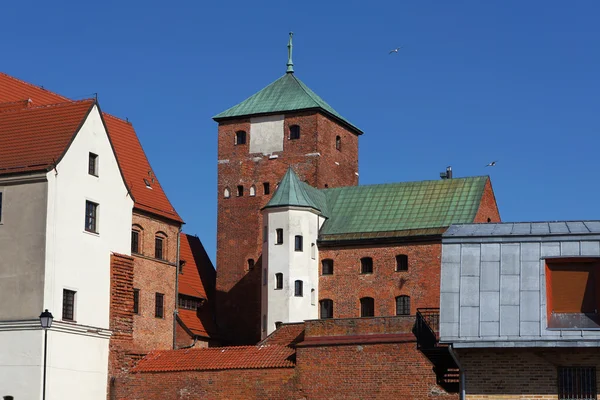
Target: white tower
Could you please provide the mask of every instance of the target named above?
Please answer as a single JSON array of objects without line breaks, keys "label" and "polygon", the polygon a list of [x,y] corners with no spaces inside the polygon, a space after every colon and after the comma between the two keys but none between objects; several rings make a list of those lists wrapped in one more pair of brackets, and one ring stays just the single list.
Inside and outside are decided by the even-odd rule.
[{"label": "white tower", "polygon": [[325,219],[319,204],[324,204],[325,195],[301,181],[290,167],[286,173],[269,203],[263,209],[264,232],[263,237],[263,258],[261,312],[261,337],[264,338],[276,329],[277,323],[296,322],[318,318],[318,265],[319,259],[317,241],[319,230]]}]

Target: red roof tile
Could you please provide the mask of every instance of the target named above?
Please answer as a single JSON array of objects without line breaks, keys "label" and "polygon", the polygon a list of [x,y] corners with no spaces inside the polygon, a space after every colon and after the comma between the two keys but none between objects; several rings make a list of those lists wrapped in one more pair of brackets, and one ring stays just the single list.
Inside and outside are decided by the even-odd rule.
[{"label": "red roof tile", "polygon": [[48,170],[60,160],[94,104],[95,100],[85,100],[30,108],[12,109],[0,113],[0,141],[2,145],[0,151],[0,174],[7,174]]},{"label": "red roof tile", "polygon": [[302,321],[302,323],[289,323],[281,324],[281,326],[259,343],[262,345],[275,345],[294,346],[298,343],[304,341],[304,333],[305,325]]},{"label": "red roof tile", "polygon": [[295,350],[285,346],[256,346],[224,347],[200,349],[191,348],[189,349],[154,351],[149,354],[138,363],[132,372],[160,372],[183,371],[223,370],[240,369],[285,368],[291,368],[295,366]]},{"label": "red roof tile", "polygon": [[[131,124],[103,112],[110,138],[126,182],[135,201],[135,208],[170,219],[177,222],[184,222],[174,209],[163,190],[153,172],[149,174],[152,169],[135,132]],[[60,103],[70,101],[70,99],[2,73],[0,73],[0,103],[17,103],[31,100],[33,106]],[[147,189],[144,179],[148,179],[153,189]],[[12,110],[13,106],[4,105]]]},{"label": "red roof tile", "polygon": [[180,237],[180,259],[185,262],[182,268],[182,274],[179,275],[178,292],[181,294],[207,299],[208,301],[196,311],[183,309],[179,309],[179,316],[184,325],[194,334],[202,336],[214,336],[216,329],[213,316],[214,305],[213,300],[216,275],[215,270],[199,238],[182,233]]}]

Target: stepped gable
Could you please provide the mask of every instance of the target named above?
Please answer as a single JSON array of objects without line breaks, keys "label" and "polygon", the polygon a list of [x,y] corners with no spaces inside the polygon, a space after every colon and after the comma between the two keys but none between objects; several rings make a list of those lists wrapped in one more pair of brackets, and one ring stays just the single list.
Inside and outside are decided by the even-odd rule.
[{"label": "stepped gable", "polygon": [[157,372],[190,371],[245,369],[280,368],[294,368],[295,350],[287,346],[271,345],[269,346],[247,346],[223,347],[200,349],[195,348],[176,350],[153,351],[138,363],[133,372]]},{"label": "stepped gable", "polygon": [[[135,208],[181,223],[183,221],[168,199],[152,169],[132,125],[128,122],[105,113],[102,113],[120,167],[127,185],[135,202]],[[25,103],[37,106],[68,102],[74,102],[68,98],[10,76],[4,73],[0,73],[0,103],[15,103],[6,107],[11,109]],[[151,190],[146,186],[145,179],[150,183]]]},{"label": "stepped gable", "polygon": [[40,171],[50,171],[61,159],[89,113],[95,104],[95,100],[82,100],[84,101],[71,102],[28,108],[3,108],[0,112],[0,141],[2,145],[2,151],[0,151],[0,174],[9,174]]},{"label": "stepped gable", "polygon": [[179,318],[188,329],[195,335],[213,337],[216,333],[216,329],[212,312],[216,277],[216,272],[199,238],[198,237],[182,233],[180,237],[180,260],[185,262],[182,268],[182,272],[179,276],[178,293],[185,295],[206,299],[208,302],[201,306],[198,311],[179,308],[178,313]]}]

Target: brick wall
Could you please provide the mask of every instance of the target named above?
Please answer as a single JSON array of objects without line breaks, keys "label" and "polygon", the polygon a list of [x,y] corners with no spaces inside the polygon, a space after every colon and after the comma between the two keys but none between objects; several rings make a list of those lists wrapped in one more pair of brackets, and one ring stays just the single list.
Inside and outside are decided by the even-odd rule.
[{"label": "brick wall", "polygon": [[[493,399],[512,400],[540,399],[549,400],[558,400],[557,366],[596,366],[596,372],[600,375],[600,348],[548,348],[522,349],[458,349],[458,353],[461,365],[466,372],[466,392],[468,400],[489,400]],[[596,380],[600,379],[598,374]]]},{"label": "brick wall", "polygon": [[[175,280],[177,269],[175,265],[177,254],[178,224],[134,211],[133,218],[134,229],[140,230],[140,254],[133,254],[134,262],[134,288],[140,289],[139,314],[134,315],[134,328],[133,332],[134,344],[138,353],[146,353],[154,349],[168,349],[173,347],[173,314],[175,306]],[[155,234],[163,232],[165,238],[163,244],[164,249],[163,260],[155,259]],[[155,293],[160,293],[164,295],[164,318],[155,318]]]},{"label": "brick wall", "polygon": [[[284,122],[285,135],[282,152],[276,153],[279,158],[271,159],[266,155],[249,153],[250,131],[250,119],[241,119],[219,123],[218,132],[218,187],[217,268],[217,317],[221,334],[235,343],[254,344],[260,339],[260,295],[262,236],[262,216],[259,210],[268,202],[288,167],[292,166],[301,179],[316,187],[323,188],[326,184],[330,187],[356,185],[358,181],[357,171],[358,165],[358,137],[329,119],[313,111],[286,115]],[[287,133],[290,125],[300,125],[301,137],[297,140],[289,140]],[[247,145],[235,145],[234,137],[237,130],[247,131]],[[342,151],[335,150],[335,138],[342,135]],[[271,194],[263,195],[263,182],[269,182]],[[237,197],[237,185],[244,186],[244,197]],[[248,271],[248,259],[255,260],[255,269]],[[256,197],[248,196],[251,185],[256,186]],[[227,199],[222,197],[226,187],[230,189],[231,197]]]},{"label": "brick wall", "polygon": [[[441,245],[439,241],[390,245],[379,245],[336,248],[325,248],[319,252],[320,259],[334,259],[334,275],[321,275],[319,282],[319,299],[333,299],[334,307],[334,318],[360,317],[360,297],[374,297],[375,309],[375,316],[388,316],[396,314],[395,297],[402,295],[409,295],[411,302],[411,315],[420,307],[439,307],[439,296],[441,261]],[[361,257],[373,257],[373,274],[361,274]],[[396,271],[396,257],[400,254],[408,255],[408,271]]]},{"label": "brick wall", "polygon": [[488,178],[485,186],[483,195],[480,204],[478,211],[474,220],[475,223],[497,222],[501,222],[500,216],[490,179]]}]

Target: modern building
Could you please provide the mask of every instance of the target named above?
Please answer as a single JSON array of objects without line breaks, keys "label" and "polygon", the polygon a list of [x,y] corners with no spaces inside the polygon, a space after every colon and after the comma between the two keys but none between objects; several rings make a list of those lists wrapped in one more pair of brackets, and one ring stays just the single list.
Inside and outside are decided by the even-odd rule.
[{"label": "modern building", "polygon": [[461,370],[463,399],[596,399],[598,373],[600,369],[600,285],[600,221],[568,221],[564,222],[549,222],[454,225],[443,235],[440,316],[440,342],[451,346]]}]

